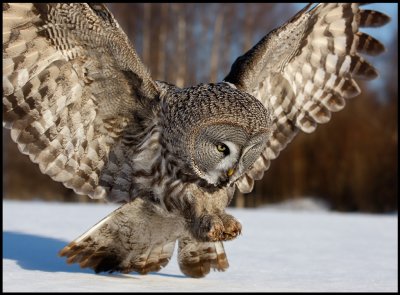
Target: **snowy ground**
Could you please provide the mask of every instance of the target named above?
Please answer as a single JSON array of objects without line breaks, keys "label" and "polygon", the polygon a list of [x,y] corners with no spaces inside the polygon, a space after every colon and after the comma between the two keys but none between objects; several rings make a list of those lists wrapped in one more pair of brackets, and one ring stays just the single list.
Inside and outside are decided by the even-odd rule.
[{"label": "snowy ground", "polygon": [[186,277],[179,271],[175,254],[167,267],[158,272],[142,276],[133,273],[128,275],[114,274],[94,274],[91,270],[80,269],[78,265],[67,265],[64,258],[57,257],[57,252],[69,242],[117,207],[113,205],[91,204],[70,204],[35,202],[3,201],[3,291],[62,291],[83,292],[98,291],[102,292],[177,291],[370,291],[398,291],[398,226],[398,215],[342,214],[321,210],[314,206],[278,206],[256,209],[230,209],[229,212],[241,220],[243,227],[243,234],[235,240],[225,244],[230,266],[226,272],[212,272],[204,279],[194,279]]}]

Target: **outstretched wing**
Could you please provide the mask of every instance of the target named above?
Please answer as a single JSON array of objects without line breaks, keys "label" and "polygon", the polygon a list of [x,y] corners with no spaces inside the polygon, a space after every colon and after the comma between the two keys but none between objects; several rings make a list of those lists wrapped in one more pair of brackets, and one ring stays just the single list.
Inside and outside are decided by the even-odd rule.
[{"label": "outstretched wing", "polygon": [[[3,124],[10,129],[12,138],[18,145],[21,152],[28,155],[33,162],[38,163],[41,171],[78,193],[97,198],[104,197],[111,188],[121,189],[124,199],[129,189],[125,189],[123,182],[129,182],[130,176],[121,136],[128,128],[134,134],[143,131],[145,119],[151,115],[152,105],[158,100],[158,89],[138,57],[128,39],[106,7],[100,4],[82,4],[58,3],[46,4],[12,3],[3,5]],[[111,171],[106,167],[111,153],[120,166]]]},{"label": "outstretched wing", "polygon": [[134,271],[144,274],[149,272],[158,271],[168,263],[173,253],[176,240],[184,230],[184,220],[174,215],[168,216],[164,210],[153,204],[138,198],[117,209],[78,238],[62,249],[59,254],[68,258],[67,263],[79,263],[82,268],[88,267],[94,269],[96,273],[101,272],[119,272],[128,273]]},{"label": "outstretched wing", "polygon": [[314,131],[318,123],[326,123],[331,119],[331,113],[341,110],[345,104],[345,99],[353,97],[361,92],[354,78],[374,79],[378,72],[359,53],[374,55],[384,52],[384,47],[379,41],[368,35],[359,31],[360,27],[381,26],[389,22],[389,17],[377,11],[360,10],[358,3],[323,3],[309,10],[311,5],[307,6],[284,25],[270,33],[251,49],[235,61],[230,72],[224,80],[234,84],[240,89],[249,93],[257,98],[268,108],[272,110],[272,134],[267,143],[266,149],[249,170],[236,183],[241,192],[246,193],[253,189],[254,181],[262,178],[270,164],[270,160],[275,159],[279,154],[300,130],[309,133]]}]

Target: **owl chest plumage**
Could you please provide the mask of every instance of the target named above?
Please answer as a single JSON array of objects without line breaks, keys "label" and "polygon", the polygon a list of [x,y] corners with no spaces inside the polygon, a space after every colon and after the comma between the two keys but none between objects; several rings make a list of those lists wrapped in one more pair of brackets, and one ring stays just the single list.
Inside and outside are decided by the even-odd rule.
[{"label": "owl chest plumage", "polygon": [[162,128],[156,124],[147,131],[145,131],[145,135],[141,141],[136,147],[132,148],[132,152],[130,157],[132,165],[132,195],[138,197],[149,200],[160,205],[165,209],[169,209],[168,203],[168,199],[172,198],[176,199],[185,194],[185,190],[187,186],[179,177],[180,173],[176,162],[166,149],[162,142]]},{"label": "owl chest plumage", "polygon": [[[202,186],[203,180],[187,173],[187,164],[180,160],[172,153],[168,149],[162,138],[162,127],[155,123],[145,135],[139,144],[133,150],[131,158],[132,166],[132,195],[149,200],[158,204],[166,210],[170,212],[177,210],[182,211],[202,210],[202,208],[225,208],[229,202],[230,198],[227,193],[225,188],[214,188]],[[192,203],[201,203],[200,208],[193,208]]]}]

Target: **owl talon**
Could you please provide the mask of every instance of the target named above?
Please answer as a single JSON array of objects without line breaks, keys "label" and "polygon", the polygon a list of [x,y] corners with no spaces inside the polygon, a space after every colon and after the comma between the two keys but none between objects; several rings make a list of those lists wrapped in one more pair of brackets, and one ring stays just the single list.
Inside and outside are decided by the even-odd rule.
[{"label": "owl talon", "polygon": [[224,231],[224,240],[231,240],[235,238],[239,235],[241,234],[241,230],[242,228],[241,224],[232,216],[228,214],[225,214],[221,216],[220,217],[223,222],[225,230]]},{"label": "owl talon", "polygon": [[224,226],[220,223],[215,223],[211,228],[207,235],[210,241],[220,241],[224,240]]},{"label": "owl talon", "polygon": [[225,241],[235,239],[241,232],[241,225],[233,216],[226,214],[218,216],[206,216],[209,218],[204,218],[202,222],[207,221],[209,229],[206,234],[206,241]]}]

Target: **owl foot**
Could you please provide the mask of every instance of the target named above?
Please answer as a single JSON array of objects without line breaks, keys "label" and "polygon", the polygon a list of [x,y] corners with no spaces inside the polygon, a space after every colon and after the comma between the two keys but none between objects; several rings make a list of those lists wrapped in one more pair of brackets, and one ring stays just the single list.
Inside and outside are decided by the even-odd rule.
[{"label": "owl foot", "polygon": [[201,219],[198,234],[198,239],[204,241],[210,241],[214,242],[219,241],[224,241],[231,240],[237,237],[241,232],[241,225],[233,216],[224,213],[220,215],[206,215]]},{"label": "owl foot", "polygon": [[224,227],[222,223],[220,222],[213,224],[210,230],[207,234],[208,237],[210,241],[222,241],[223,239],[224,231]]},{"label": "owl foot", "polygon": [[224,241],[231,240],[235,238],[239,235],[240,235],[242,227],[239,221],[237,221],[232,215],[226,214],[222,214],[224,215],[220,215],[220,217],[224,225],[223,239]]}]

